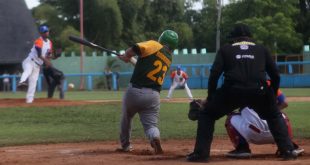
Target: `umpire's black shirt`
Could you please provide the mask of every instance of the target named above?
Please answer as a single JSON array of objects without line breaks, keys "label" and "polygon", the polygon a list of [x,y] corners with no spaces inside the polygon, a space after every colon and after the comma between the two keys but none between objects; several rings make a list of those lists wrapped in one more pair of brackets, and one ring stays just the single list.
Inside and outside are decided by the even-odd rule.
[{"label": "umpire's black shirt", "polygon": [[277,91],[279,87],[280,77],[278,70],[268,50],[264,46],[255,43],[247,38],[230,44],[227,44],[221,47],[217,53],[216,58],[213,64],[209,78],[208,85],[208,99],[209,101],[216,90],[218,80],[222,73],[224,73],[224,82],[223,87],[233,87],[241,89],[246,89],[261,88],[266,82],[266,71],[271,79],[273,91]]}]

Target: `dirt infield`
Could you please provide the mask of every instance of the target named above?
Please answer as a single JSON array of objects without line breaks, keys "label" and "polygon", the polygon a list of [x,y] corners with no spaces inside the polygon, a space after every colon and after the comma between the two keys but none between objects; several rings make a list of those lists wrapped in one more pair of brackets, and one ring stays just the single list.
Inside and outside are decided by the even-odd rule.
[{"label": "dirt infield", "polygon": [[[118,147],[117,141],[101,142],[75,143],[59,144],[35,145],[11,147],[4,147],[0,149],[0,164],[11,165],[21,164],[26,165],[95,165],[99,164],[102,165],[139,165],[143,164],[150,165],[156,164],[165,165],[194,164],[185,161],[185,156],[192,151],[194,140],[171,140],[163,141],[162,145],[165,152],[163,155],[152,155],[152,149],[146,140],[137,140],[133,141],[134,151],[130,153],[121,153],[114,150]],[[255,145],[251,146],[253,154],[252,158],[248,159],[233,159],[225,157],[224,154],[228,151],[232,149],[230,142],[226,139],[215,139],[212,146],[211,157],[209,164],[226,165],[247,165],[251,164],[260,165],[310,165],[310,154],[307,152],[296,160],[292,161],[280,161],[280,159],[275,157],[274,153],[276,149],[276,145],[265,145],[261,146]],[[297,141],[306,151],[310,151],[310,140]]]},{"label": "dirt infield", "polygon": [[[110,102],[108,103],[115,102],[122,102],[119,100],[94,100],[80,101],[82,100],[77,101],[65,100],[56,99],[36,98],[32,104],[27,104],[25,103],[25,99],[0,99],[0,108],[9,107],[39,107],[62,106],[66,106],[81,105],[92,104]],[[288,102],[295,102],[306,101],[310,101],[310,97],[287,97]],[[172,99],[166,100],[168,99],[162,99],[161,102],[185,102],[189,102],[189,99],[185,98],[174,98],[176,99]]]},{"label": "dirt infield", "polygon": [[[122,165],[139,165],[144,164],[148,165],[155,164],[168,165],[191,164],[198,164],[196,163],[190,163],[185,161],[185,156],[193,150],[194,140],[164,140],[162,143],[165,153],[162,155],[153,155],[153,151],[148,142],[145,139],[133,141],[134,151],[130,153],[124,153],[116,152],[115,150],[119,145],[117,141],[92,142],[78,143],[45,144],[37,145],[31,145],[7,147],[0,148],[0,165],[14,165],[18,164],[27,165],[92,165],[115,165],[113,164]],[[310,165],[310,139],[297,139],[297,143],[306,151],[298,160],[281,162],[280,159],[275,157],[276,145],[251,145],[253,156],[249,159],[233,159],[225,157],[225,153],[233,149],[229,139],[215,138],[212,146],[210,163],[207,164],[228,165],[246,165],[250,164],[261,165]],[[53,99],[36,99],[33,104],[26,104],[24,99],[0,99],[0,107],[25,107],[36,106],[40,107],[47,106],[66,106],[92,104],[99,102],[101,103],[106,101],[72,101]],[[287,98],[291,101],[309,101],[309,98],[299,97],[297,98]],[[188,100],[182,99],[175,99],[171,100],[163,100],[163,102],[188,102]],[[115,102],[121,102],[116,100],[115,100]]]}]

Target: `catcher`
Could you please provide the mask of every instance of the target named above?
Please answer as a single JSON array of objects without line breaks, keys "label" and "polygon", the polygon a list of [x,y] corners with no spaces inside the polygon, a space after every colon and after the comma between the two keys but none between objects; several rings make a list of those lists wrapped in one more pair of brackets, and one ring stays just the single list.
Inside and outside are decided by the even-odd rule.
[{"label": "catcher", "polygon": [[185,89],[188,96],[191,101],[193,98],[193,97],[189,88],[188,87],[187,82],[186,82],[188,78],[188,76],[185,72],[181,70],[181,66],[178,66],[176,71],[173,71],[171,74],[171,78],[172,84],[169,90],[168,94],[166,98],[169,99],[171,98],[172,94],[175,89],[175,88],[180,87]]},{"label": "catcher", "polygon": [[[239,113],[235,112],[230,113],[226,120],[225,125],[226,129],[231,141],[236,149],[227,153],[226,156],[230,157],[239,158],[245,158],[251,156],[251,151],[248,143],[259,144],[274,144],[275,142],[273,137],[271,133],[266,120],[261,119],[255,111],[248,107],[244,107],[246,108],[241,109]],[[288,134],[292,140],[293,136],[291,124],[286,114],[282,110],[288,106],[285,96],[279,88],[277,95],[277,105],[281,112],[286,124],[288,128]],[[294,141],[293,143],[294,147],[294,151],[299,155],[303,153],[304,149],[299,148],[299,147]],[[279,156],[279,150],[275,153]]]}]

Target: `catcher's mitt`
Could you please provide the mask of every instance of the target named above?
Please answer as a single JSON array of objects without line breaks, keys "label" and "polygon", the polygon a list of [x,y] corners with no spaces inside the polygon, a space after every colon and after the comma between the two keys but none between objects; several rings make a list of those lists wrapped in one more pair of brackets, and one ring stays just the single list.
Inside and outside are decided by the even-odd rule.
[{"label": "catcher's mitt", "polygon": [[199,116],[199,114],[202,110],[203,108],[203,104],[204,104],[202,100],[200,99],[194,99],[194,100],[190,102],[190,106],[188,116],[189,119],[193,121],[197,120]]}]

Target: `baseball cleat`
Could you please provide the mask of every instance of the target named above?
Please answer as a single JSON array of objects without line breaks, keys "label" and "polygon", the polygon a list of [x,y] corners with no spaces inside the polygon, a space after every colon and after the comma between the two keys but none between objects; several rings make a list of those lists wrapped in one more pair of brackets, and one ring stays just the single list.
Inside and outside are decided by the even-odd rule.
[{"label": "baseball cleat", "polygon": [[116,149],[117,152],[130,152],[134,150],[132,146],[130,145],[127,147],[121,147]]},{"label": "baseball cleat", "polygon": [[152,149],[153,147],[155,151],[155,154],[163,154],[163,151],[161,146],[160,139],[158,138],[154,138],[151,142]]},{"label": "baseball cleat", "polygon": [[293,150],[296,154],[297,153],[298,156],[301,156],[304,152],[305,150],[301,148],[298,148]]},{"label": "baseball cleat", "polygon": [[252,150],[246,149],[236,149],[227,153],[226,154],[227,157],[236,158],[241,158],[239,159],[246,158],[250,158],[252,156],[251,151]]},{"label": "baseball cleat", "polygon": [[209,161],[209,157],[207,156],[202,156],[194,152],[192,153],[190,153],[190,154],[186,156],[186,160],[189,162],[207,162]]},{"label": "baseball cleat", "polygon": [[29,85],[25,82],[20,82],[19,84],[18,82],[17,88],[23,90],[27,88],[28,86]]},{"label": "baseball cleat", "polygon": [[286,150],[288,151],[280,152],[280,157],[281,157],[283,161],[293,160],[297,159],[298,153],[297,154],[296,150]]}]

